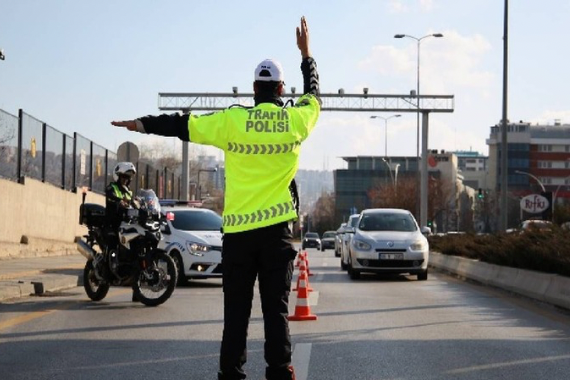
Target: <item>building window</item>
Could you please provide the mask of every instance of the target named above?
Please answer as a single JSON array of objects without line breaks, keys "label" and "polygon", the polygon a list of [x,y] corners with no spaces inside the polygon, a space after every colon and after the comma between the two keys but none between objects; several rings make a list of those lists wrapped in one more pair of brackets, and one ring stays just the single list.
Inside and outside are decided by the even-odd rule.
[{"label": "building window", "polygon": [[539,146],[539,151],[542,152],[551,152],[552,150],[552,145],[539,145],[538,148]]},{"label": "building window", "polygon": [[538,161],[538,168],[552,168],[552,162],[550,161]]}]

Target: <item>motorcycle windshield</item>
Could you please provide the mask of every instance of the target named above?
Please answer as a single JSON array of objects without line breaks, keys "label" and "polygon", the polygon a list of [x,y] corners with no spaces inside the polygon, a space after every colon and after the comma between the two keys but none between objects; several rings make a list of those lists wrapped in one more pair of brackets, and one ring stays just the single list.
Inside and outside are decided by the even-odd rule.
[{"label": "motorcycle windshield", "polygon": [[155,192],[151,189],[140,189],[137,194],[138,197],[143,200],[144,204],[145,204],[147,209],[154,214],[160,214],[161,208],[158,197],[157,197]]}]

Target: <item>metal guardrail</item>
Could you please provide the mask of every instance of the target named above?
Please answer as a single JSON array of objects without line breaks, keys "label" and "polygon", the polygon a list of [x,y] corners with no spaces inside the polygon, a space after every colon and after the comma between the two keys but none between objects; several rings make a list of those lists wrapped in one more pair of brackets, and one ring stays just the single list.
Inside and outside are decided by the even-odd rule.
[{"label": "metal guardrail", "polygon": [[[117,153],[109,150],[75,132],[73,137],[61,132],[20,109],[17,117],[0,109],[0,177],[24,184],[26,176],[57,186],[62,189],[75,192],[78,188],[87,187],[93,192],[104,194],[107,184],[112,181],[112,170],[117,162]],[[153,188],[161,198],[180,198],[181,176],[166,169],[158,169],[140,159],[136,164],[137,168],[137,176],[131,186],[135,192],[142,188]]]}]

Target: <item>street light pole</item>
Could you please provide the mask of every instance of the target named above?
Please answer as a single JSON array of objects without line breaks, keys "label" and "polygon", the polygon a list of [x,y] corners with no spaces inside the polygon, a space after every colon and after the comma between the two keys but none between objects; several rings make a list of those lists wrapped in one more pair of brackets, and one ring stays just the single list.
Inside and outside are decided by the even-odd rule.
[{"label": "street light pole", "polygon": [[[417,111],[416,130],[417,135],[416,144],[416,157],[419,170],[420,152],[420,113],[419,111],[420,105],[420,44],[423,39],[431,37],[440,38],[444,35],[440,33],[435,33],[433,34],[429,34],[419,38],[405,34],[398,34],[394,35],[394,38],[411,38],[417,42],[417,59],[416,92],[418,113]],[[416,176],[417,182],[420,182],[420,220],[423,221],[423,220],[427,221],[427,216],[422,216],[424,199],[425,197],[427,200],[427,189],[423,188],[425,180],[418,180],[418,176]],[[422,165],[421,171],[423,172],[425,166],[426,173],[422,173],[421,177],[427,178],[427,165]],[[422,150],[422,159],[427,158],[427,147],[421,147],[426,150],[424,153]],[[422,193],[426,191],[426,195]]]},{"label": "street light pole", "polygon": [[527,172],[516,170],[515,173],[517,174],[521,174],[526,175],[534,179],[540,186],[543,193],[547,192],[546,191],[545,187],[541,181],[535,176]]},{"label": "street light pole", "polygon": [[371,119],[374,119],[379,118],[384,120],[385,126],[385,153],[384,157],[387,158],[387,131],[388,125],[387,123],[389,119],[394,118],[401,117],[401,115],[400,114],[396,114],[388,117],[377,116],[377,115],[370,116]]},{"label": "street light pole", "polygon": [[202,201],[201,192],[200,173],[203,172],[216,172],[217,170],[217,168],[210,168],[206,169],[199,169],[198,172],[197,183],[198,181],[198,192],[199,198],[198,196],[198,201]]},{"label": "street light pole", "polygon": [[561,186],[567,184],[565,183],[567,179],[570,179],[570,175],[564,178],[562,183],[558,185],[554,194],[552,202],[554,206],[556,203],[557,195]]},{"label": "street light pole", "polygon": [[382,161],[385,163],[388,168],[392,182],[395,191],[397,191],[397,177],[398,171],[400,164],[396,164],[394,168],[395,175],[392,174],[392,168],[389,162],[384,158],[382,158]]}]

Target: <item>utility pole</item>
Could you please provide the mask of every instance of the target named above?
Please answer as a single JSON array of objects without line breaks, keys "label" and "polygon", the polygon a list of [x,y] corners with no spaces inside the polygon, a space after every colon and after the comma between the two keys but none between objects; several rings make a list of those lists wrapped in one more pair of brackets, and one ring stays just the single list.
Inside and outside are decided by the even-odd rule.
[{"label": "utility pole", "polygon": [[508,0],[505,0],[504,17],[503,71],[503,89],[502,112],[501,151],[501,176],[500,187],[501,195],[500,204],[501,226],[501,230],[505,232],[508,227],[508,200],[507,196],[508,188],[508,151],[507,136],[508,120],[507,111],[508,99],[507,95],[508,83]]}]

